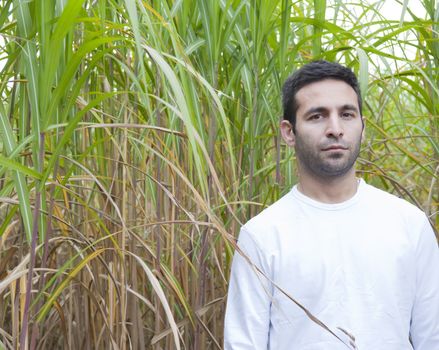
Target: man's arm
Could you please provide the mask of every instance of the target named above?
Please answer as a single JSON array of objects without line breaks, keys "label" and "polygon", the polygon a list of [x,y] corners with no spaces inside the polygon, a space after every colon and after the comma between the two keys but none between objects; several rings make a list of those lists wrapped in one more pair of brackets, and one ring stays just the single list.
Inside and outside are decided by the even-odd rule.
[{"label": "man's arm", "polygon": [[426,350],[439,349],[439,251],[436,238],[430,225],[427,221],[418,242],[416,253],[416,294],[412,312],[412,317],[410,331],[412,342],[415,350]]},{"label": "man's arm", "polygon": [[[262,349],[266,350],[268,346],[270,317],[270,310],[272,289],[269,281],[252,267],[248,261],[236,251],[233,260],[228,295],[225,320],[224,337],[224,346],[225,350],[233,350],[237,349],[242,350],[249,349],[253,350]],[[272,277],[270,273],[271,269],[262,249],[258,246],[251,235],[243,228],[240,233],[238,242],[238,246],[259,269],[270,278]]]}]

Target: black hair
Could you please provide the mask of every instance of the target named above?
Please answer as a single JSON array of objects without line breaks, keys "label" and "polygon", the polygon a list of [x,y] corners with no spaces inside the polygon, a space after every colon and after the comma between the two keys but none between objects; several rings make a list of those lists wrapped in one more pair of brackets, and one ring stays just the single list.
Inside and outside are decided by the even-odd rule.
[{"label": "black hair", "polygon": [[296,114],[298,107],[296,99],[296,95],[299,90],[305,86],[312,83],[328,79],[340,80],[351,86],[357,95],[358,103],[361,116],[362,114],[362,101],[361,94],[357,78],[351,69],[334,62],[330,62],[323,60],[318,60],[305,65],[288,77],[283,86],[282,91],[283,115],[283,119],[288,120],[291,124],[295,133]]}]

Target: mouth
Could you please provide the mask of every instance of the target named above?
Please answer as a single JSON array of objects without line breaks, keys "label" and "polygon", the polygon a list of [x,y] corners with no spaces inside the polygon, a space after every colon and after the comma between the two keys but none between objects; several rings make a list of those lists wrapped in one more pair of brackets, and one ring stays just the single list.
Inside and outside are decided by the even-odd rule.
[{"label": "mouth", "polygon": [[335,144],[337,145],[333,145],[323,148],[322,147],[322,151],[343,151],[348,149],[348,148],[342,145],[341,145]]}]

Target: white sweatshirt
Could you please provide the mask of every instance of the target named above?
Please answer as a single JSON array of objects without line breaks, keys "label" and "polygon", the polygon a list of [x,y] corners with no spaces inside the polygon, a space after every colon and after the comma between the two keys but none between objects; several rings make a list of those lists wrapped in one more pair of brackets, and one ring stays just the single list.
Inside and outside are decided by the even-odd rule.
[{"label": "white sweatshirt", "polygon": [[[267,278],[262,275],[239,254],[234,253],[225,320],[225,350],[257,349],[286,350],[343,350],[356,348],[360,350],[439,350],[439,251],[433,231],[426,217],[419,209],[405,201],[371,186],[361,180],[356,194],[346,202],[335,204],[324,204],[304,196],[295,187],[286,195],[244,225],[239,236],[238,245]],[[295,299],[332,330],[341,340],[314,322],[292,301],[281,292],[279,288]],[[346,332],[355,337],[355,346],[350,344]]]}]

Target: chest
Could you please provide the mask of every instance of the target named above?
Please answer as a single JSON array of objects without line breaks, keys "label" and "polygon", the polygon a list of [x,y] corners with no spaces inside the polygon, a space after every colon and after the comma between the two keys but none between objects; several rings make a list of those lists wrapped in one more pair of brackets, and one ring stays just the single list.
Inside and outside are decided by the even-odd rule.
[{"label": "chest", "polygon": [[[273,281],[304,305],[317,313],[331,305],[344,306],[351,308],[359,304],[364,308],[384,306],[390,301],[396,305],[409,305],[414,291],[415,274],[414,249],[407,235],[406,228],[397,221],[387,221],[380,218],[373,220],[362,218],[347,225],[346,220],[330,217],[325,220],[312,220],[298,221],[294,225],[280,226],[277,232],[279,243],[277,252],[272,256],[273,270]],[[275,289],[274,298],[285,303],[285,307],[295,309],[283,294]]]}]

